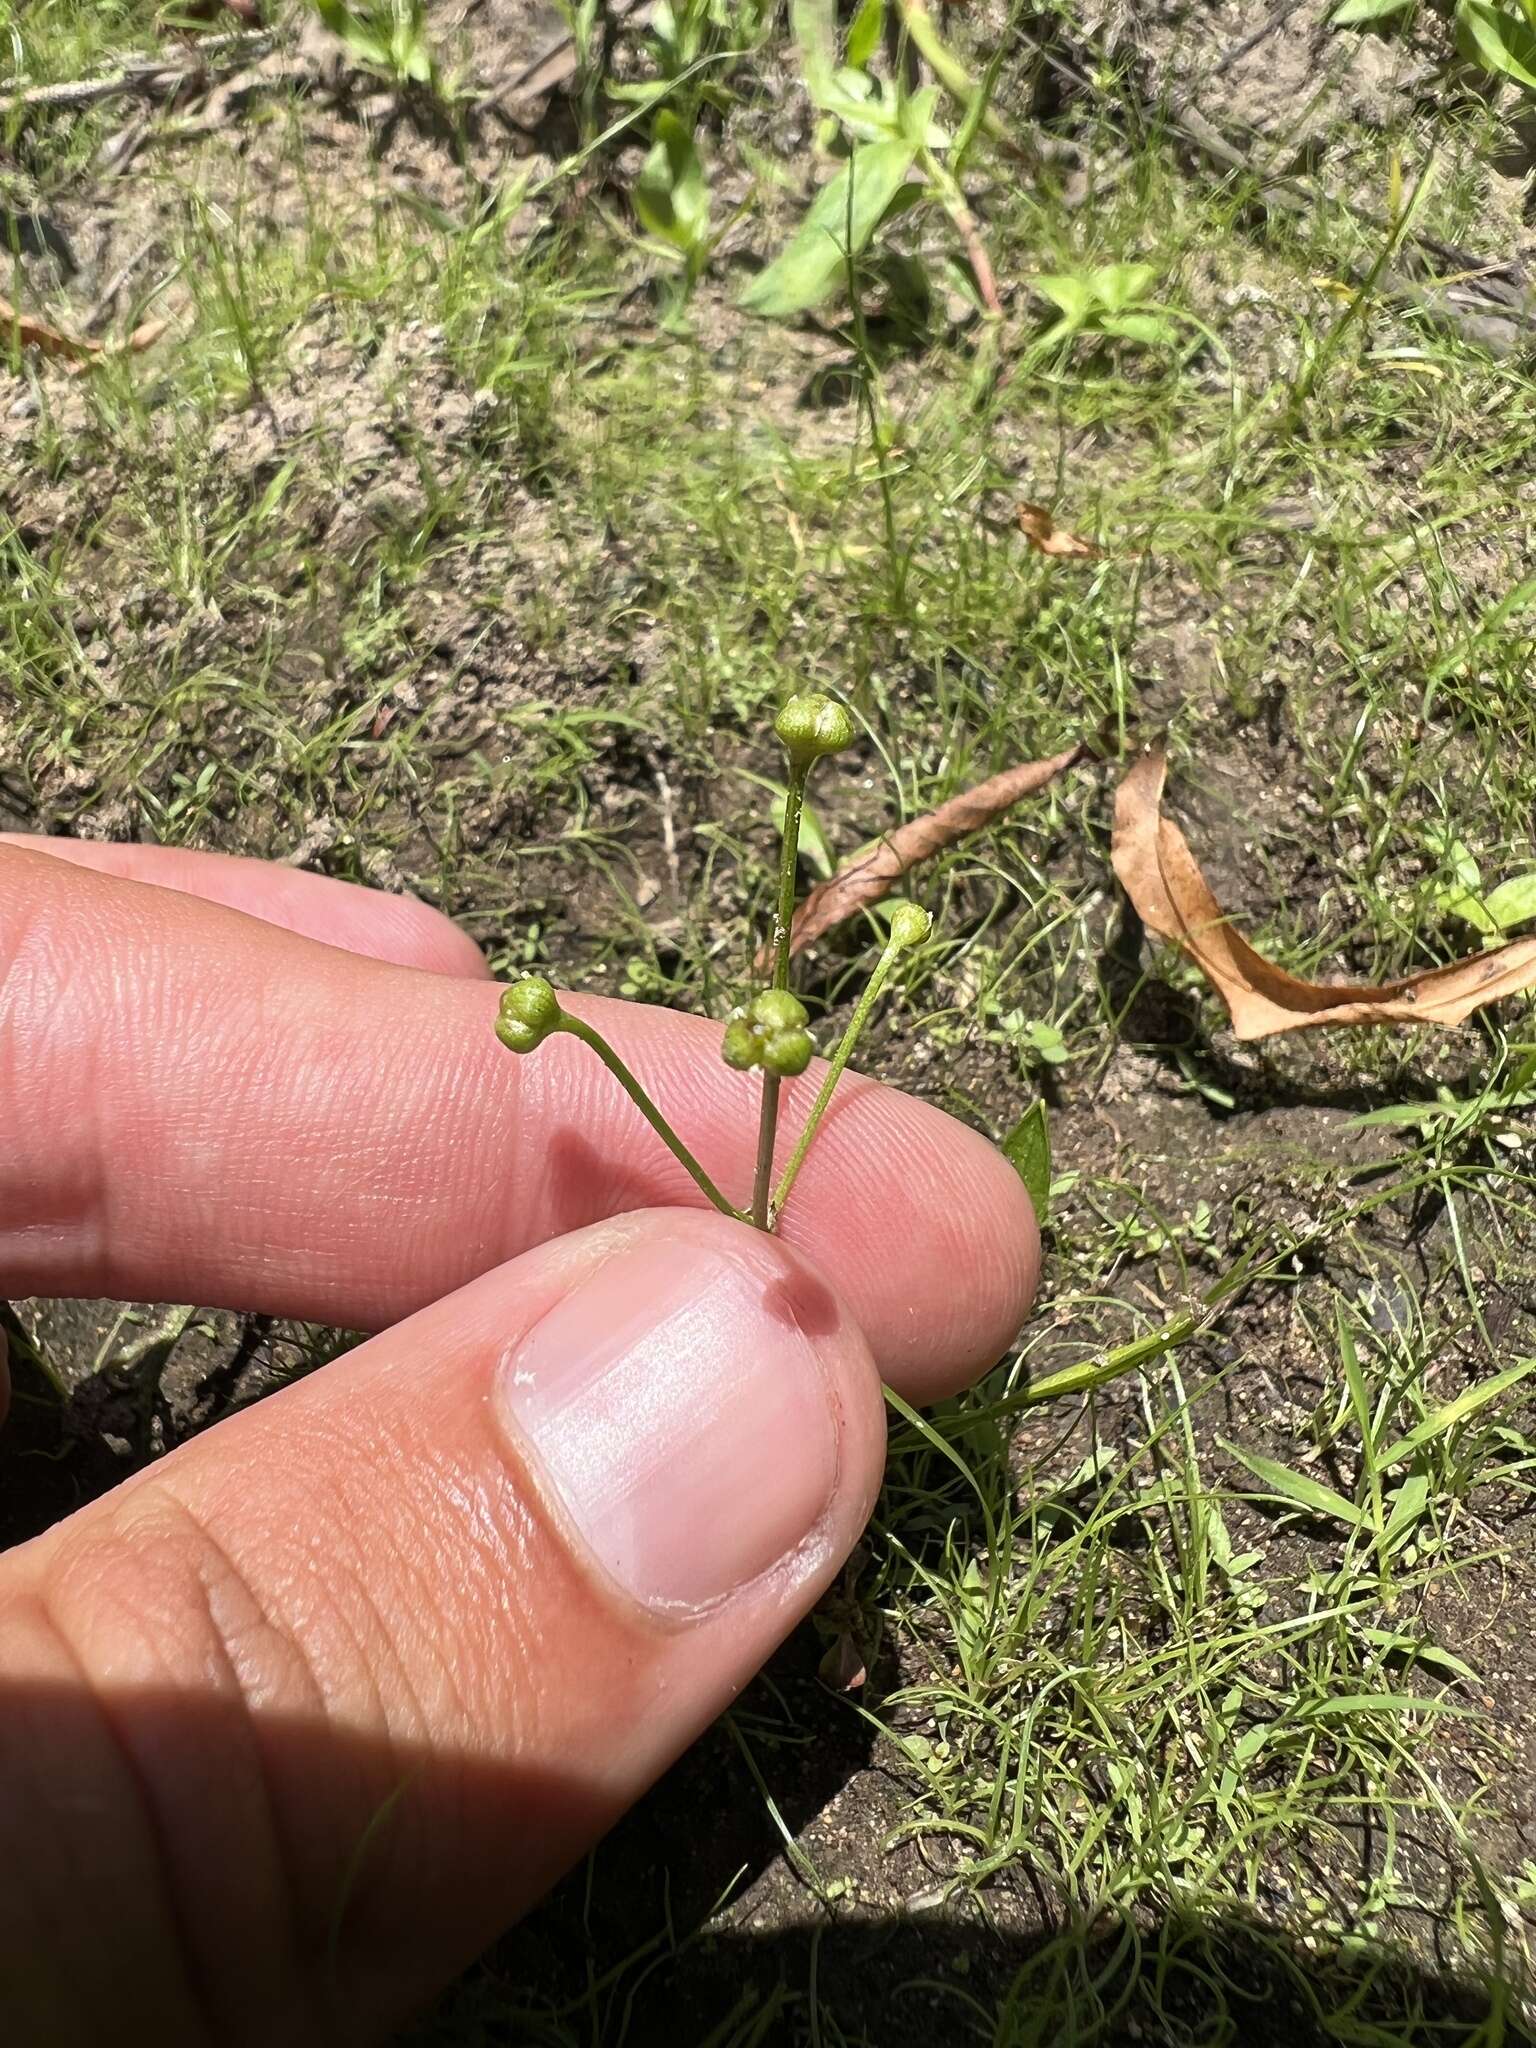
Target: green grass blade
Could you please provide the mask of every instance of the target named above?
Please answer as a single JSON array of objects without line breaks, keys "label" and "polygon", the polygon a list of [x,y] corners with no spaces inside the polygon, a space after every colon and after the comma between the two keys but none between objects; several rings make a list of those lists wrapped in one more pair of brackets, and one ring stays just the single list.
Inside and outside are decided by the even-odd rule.
[{"label": "green grass blade", "polygon": [[1358,1530],[1368,1527],[1368,1520],[1359,1508],[1322,1482],[1259,1454],[1245,1451],[1224,1438],[1218,1438],[1221,1447],[1236,1459],[1277,1496],[1315,1515],[1338,1521]]},{"label": "green grass blade", "polygon": [[1437,1409],[1406,1436],[1389,1447],[1381,1456],[1380,1463],[1383,1468],[1398,1462],[1454,1429],[1494,1401],[1536,1369],[1536,1356],[1517,1362],[1486,1381],[1466,1390],[1450,1402]]}]

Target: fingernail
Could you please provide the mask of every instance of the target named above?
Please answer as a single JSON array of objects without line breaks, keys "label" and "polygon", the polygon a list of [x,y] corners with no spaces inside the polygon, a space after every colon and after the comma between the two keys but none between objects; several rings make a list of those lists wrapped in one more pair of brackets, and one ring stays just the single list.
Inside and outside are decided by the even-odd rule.
[{"label": "fingernail", "polygon": [[796,1318],[791,1280],[775,1278],[759,1253],[737,1258],[688,1244],[617,1251],[560,1300],[501,1361],[498,1398],[520,1454],[574,1534],[614,1585],[649,1610],[682,1615],[711,1608],[800,1549],[826,1515],[837,1483],[839,1444],[834,1399],[814,1343]]}]

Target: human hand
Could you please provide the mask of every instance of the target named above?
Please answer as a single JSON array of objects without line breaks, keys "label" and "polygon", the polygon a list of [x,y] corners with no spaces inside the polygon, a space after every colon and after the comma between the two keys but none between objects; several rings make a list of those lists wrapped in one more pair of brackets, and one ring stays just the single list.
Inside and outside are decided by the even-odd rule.
[{"label": "human hand", "polygon": [[[543,1892],[731,1699],[832,1579],[873,1505],[884,1443],[878,1372],[920,1402],[961,1386],[1009,1342],[1033,1292],[1038,1239],[1018,1181],[986,1144],[935,1111],[865,1081],[848,1085],[810,1158],[779,1240],[710,1213],[602,1070],[553,1041],[537,1063],[508,1060],[490,1032],[498,995],[466,938],[423,906],[266,866],[146,849],[12,842],[0,866],[0,1291],[204,1301],[384,1331],[334,1364],[196,1439],[0,1562],[0,1997],[17,2043],[375,2041]],[[750,1178],[754,1131],[707,1023],[596,1000],[572,1006],[596,1018],[729,1187]]]}]

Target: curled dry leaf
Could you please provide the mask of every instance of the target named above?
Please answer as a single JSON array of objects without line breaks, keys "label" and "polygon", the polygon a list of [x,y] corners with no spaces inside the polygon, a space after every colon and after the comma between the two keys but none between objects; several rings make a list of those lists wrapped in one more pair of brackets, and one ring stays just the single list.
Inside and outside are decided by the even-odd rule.
[{"label": "curled dry leaf", "polygon": [[1400,980],[1379,985],[1323,984],[1297,978],[1264,958],[1231,926],[1215,899],[1180,830],[1160,811],[1167,762],[1160,749],[1143,757],[1129,772],[1117,792],[1112,848],[1114,870],[1146,927],[1177,945],[1201,968],[1228,1008],[1236,1038],[1246,1040],[1317,1026],[1404,1023],[1454,1026],[1491,1001],[1536,987],[1536,939],[1529,939]]},{"label": "curled dry leaf", "polygon": [[1051,512],[1047,506],[1030,502],[1021,502],[1016,506],[1015,515],[1018,527],[1031,547],[1045,556],[1095,559],[1102,555],[1102,549],[1071,532],[1056,526]]},{"label": "curled dry leaf", "polygon": [[[22,312],[0,296],[0,342],[13,335],[23,348],[34,348],[43,354],[60,358],[76,366],[112,351],[107,344],[92,338],[72,335]],[[153,345],[166,331],[169,323],[162,318],[145,322],[132,332],[121,346],[126,352],[139,352]]]},{"label": "curled dry leaf", "polygon": [[865,1659],[852,1635],[842,1629],[824,1653],[819,1663],[819,1675],[824,1683],[836,1691],[846,1692],[863,1688],[867,1678]]},{"label": "curled dry leaf", "polygon": [[952,799],[925,816],[903,824],[868,851],[813,888],[796,912],[791,931],[791,952],[796,954],[852,915],[887,896],[910,868],[970,833],[986,827],[1021,798],[1039,791],[1085,755],[1086,747],[1080,743],[1051,758],[1016,765]]}]

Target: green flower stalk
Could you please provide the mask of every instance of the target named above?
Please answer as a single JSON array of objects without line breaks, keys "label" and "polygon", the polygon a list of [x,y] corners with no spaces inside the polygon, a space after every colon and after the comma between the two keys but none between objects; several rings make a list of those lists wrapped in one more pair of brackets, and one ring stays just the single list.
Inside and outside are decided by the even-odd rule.
[{"label": "green flower stalk", "polygon": [[726,1199],[623,1060],[597,1029],[563,1009],[552,985],[542,976],[528,976],[505,991],[500,1004],[495,1028],[498,1039],[516,1054],[532,1053],[552,1034],[561,1033],[577,1038],[595,1052],[675,1158],[679,1161],[714,1207],[736,1220],[746,1220],[742,1212]]},{"label": "green flower stalk", "polygon": [[790,697],[774,723],[788,758],[788,785],[771,942],[772,983],[730,1014],[721,1032],[721,1058],[733,1071],[762,1073],[762,1090],[756,1165],[751,1209],[738,1208],[728,1200],[687,1147],[634,1074],[596,1027],[565,1010],[554,987],[541,975],[527,975],[503,993],[494,1029],[500,1042],[518,1056],[530,1056],[554,1034],[574,1036],[593,1051],[714,1208],[724,1215],[768,1231],[774,1228],[841,1078],[899,954],[925,941],[932,927],[928,914],[909,902],[893,907],[886,944],[832,1060],[776,1190],[772,1179],[781,1082],[805,1073],[815,1053],[805,1006],[789,989],[799,839],[808,777],[817,761],[854,743],[855,723],[845,705],[817,692]]},{"label": "green flower stalk", "polygon": [[[775,720],[775,732],[788,755],[789,771],[780,862],[779,888],[773,934],[773,989],[788,990],[791,955],[790,947],[798,868],[798,851],[806,785],[812,767],[822,757],[848,748],[857,736],[854,721],[846,707],[822,693],[800,693],[788,699]],[[773,1160],[777,1128],[780,1084],[786,1070],[765,1065],[751,1218],[759,1228],[768,1229]]]},{"label": "green flower stalk", "polygon": [[785,1204],[842,1075],[897,959],[902,953],[924,942],[933,928],[930,914],[910,902],[897,905],[891,917],[889,938],[838,1047],[769,1207],[770,1229]]}]

